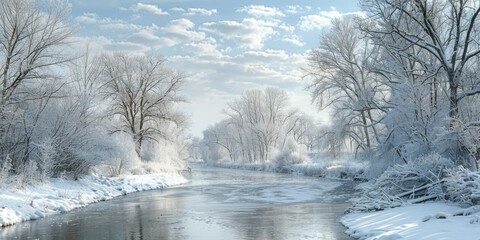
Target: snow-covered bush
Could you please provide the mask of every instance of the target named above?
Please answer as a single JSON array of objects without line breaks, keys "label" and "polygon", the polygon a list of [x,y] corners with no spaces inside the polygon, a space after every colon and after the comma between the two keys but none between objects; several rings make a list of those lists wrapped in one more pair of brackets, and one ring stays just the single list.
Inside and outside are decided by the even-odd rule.
[{"label": "snow-covered bush", "polygon": [[310,159],[307,154],[307,150],[305,145],[298,144],[296,141],[290,138],[287,141],[286,145],[282,151],[275,156],[274,162],[276,166],[276,172],[291,172],[292,170],[290,166],[294,164],[298,164],[306,162]]},{"label": "snow-covered bush", "polygon": [[447,171],[447,176],[444,180],[444,184],[446,188],[446,198],[451,201],[463,203],[471,205],[475,205],[480,204],[480,172],[473,172],[467,169],[462,166],[457,167],[457,168]]},{"label": "snow-covered bush", "polygon": [[[145,154],[145,158],[142,159],[142,163],[141,167],[145,173],[172,172],[180,172],[187,168],[187,161],[188,156],[187,151],[187,146],[183,146],[184,142],[179,139],[174,140],[176,141],[164,140],[159,140],[158,142],[152,143],[145,145],[145,149],[148,154]],[[138,172],[142,170],[137,169]]]},{"label": "snow-covered bush", "polygon": [[450,160],[443,157],[436,153],[431,154],[421,157],[402,165],[397,164],[390,167],[366,190],[361,198],[357,199],[352,207],[347,211],[364,211],[381,210],[386,208],[399,206],[406,201],[413,203],[421,202],[434,199],[443,199],[445,195],[442,185],[443,178],[446,176],[447,170],[454,167],[454,163]]}]

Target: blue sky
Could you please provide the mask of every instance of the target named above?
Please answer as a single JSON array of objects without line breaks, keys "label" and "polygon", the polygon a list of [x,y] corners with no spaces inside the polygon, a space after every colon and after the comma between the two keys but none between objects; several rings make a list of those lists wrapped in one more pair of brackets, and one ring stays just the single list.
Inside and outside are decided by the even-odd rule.
[{"label": "blue sky", "polygon": [[139,54],[150,54],[166,56],[170,67],[183,71],[189,75],[184,93],[189,103],[181,106],[191,118],[191,133],[196,136],[200,136],[203,130],[223,118],[222,111],[229,102],[246,90],[252,88],[277,87],[285,89],[292,99],[292,105],[321,119],[326,119],[325,113],[318,112],[311,106],[309,93],[304,90],[307,83],[302,79],[302,67],[306,67],[306,59],[309,50],[317,46],[320,33],[327,28],[332,18],[359,11],[357,1],[338,0],[308,1],[252,1],[190,0],[146,0],[142,1],[126,0],[121,1],[109,0],[72,0],[72,9],[73,21],[76,26],[76,41],[80,48],[88,43],[92,51],[121,51]]}]

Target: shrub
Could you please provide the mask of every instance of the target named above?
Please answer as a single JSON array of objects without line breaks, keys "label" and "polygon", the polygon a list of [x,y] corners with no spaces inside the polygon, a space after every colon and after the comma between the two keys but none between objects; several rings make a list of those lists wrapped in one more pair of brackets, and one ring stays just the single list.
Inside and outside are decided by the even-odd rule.
[{"label": "shrub", "polygon": [[416,203],[434,199],[442,199],[446,196],[442,186],[443,178],[447,175],[448,169],[454,168],[454,163],[450,160],[443,157],[436,153],[433,153],[419,158],[406,164],[397,164],[390,167],[364,192],[363,196],[356,200],[353,206],[348,211],[364,211],[381,210],[386,208],[399,206],[408,201],[412,203]]}]

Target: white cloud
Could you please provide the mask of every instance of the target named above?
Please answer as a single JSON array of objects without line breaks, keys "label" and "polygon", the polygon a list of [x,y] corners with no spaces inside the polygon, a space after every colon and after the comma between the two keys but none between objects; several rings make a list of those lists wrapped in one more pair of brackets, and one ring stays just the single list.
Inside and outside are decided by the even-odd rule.
[{"label": "white cloud", "polygon": [[195,55],[200,56],[204,56],[217,58],[221,58],[225,57],[222,51],[218,50],[218,46],[216,41],[213,37],[209,37],[204,40],[200,42],[192,42],[185,45],[185,48]]},{"label": "white cloud", "polygon": [[87,24],[94,24],[98,22],[99,18],[99,16],[95,13],[84,13],[83,15],[79,16],[76,17],[75,20],[76,21],[80,23]]},{"label": "white cloud", "polygon": [[302,13],[304,12],[304,8],[302,6],[298,5],[288,5],[290,6],[286,6],[285,12],[291,14],[297,14]]},{"label": "white cloud", "polygon": [[207,35],[203,32],[195,31],[195,24],[191,21],[187,19],[183,18],[181,19],[176,19],[169,22],[166,26],[159,28],[158,27],[154,28],[143,29],[132,34],[128,39],[128,41],[139,44],[156,48],[165,47],[171,47],[180,44],[188,43],[198,41],[202,41]]},{"label": "white cloud", "polygon": [[188,8],[186,13],[184,13],[184,15],[189,16],[198,15],[207,16],[211,16],[217,14],[217,9],[213,9],[195,8]]},{"label": "white cloud", "polygon": [[178,7],[173,7],[175,8],[171,8],[170,11],[177,12],[185,12],[185,9]]},{"label": "white cloud", "polygon": [[279,28],[289,33],[293,33],[295,31],[295,27],[291,25],[285,23],[281,23],[279,22],[278,28]]},{"label": "white cloud", "polygon": [[144,11],[150,12],[150,13],[162,16],[163,15],[169,15],[169,13],[162,10],[162,9],[155,5],[150,4],[138,3],[136,4],[131,6],[130,9],[135,12]]},{"label": "white cloud", "polygon": [[242,12],[257,17],[267,17],[271,18],[276,17],[285,17],[285,14],[277,8],[275,7],[268,7],[261,5],[248,5],[250,6],[246,6],[236,11],[238,12]]},{"label": "white cloud", "polygon": [[347,16],[355,16],[366,17],[365,13],[361,12],[352,12],[342,13],[338,12],[335,8],[331,8],[331,10],[327,11],[321,11],[317,14],[313,15],[309,15],[303,16],[300,19],[299,26],[301,30],[306,31],[310,31],[318,29],[321,29],[331,24],[331,19],[332,21],[335,17],[336,18]]},{"label": "white cloud", "polygon": [[306,44],[300,39],[301,38],[297,35],[292,35],[290,36],[286,36],[281,40],[284,42],[290,43],[297,46],[302,47]]},{"label": "white cloud", "polygon": [[112,39],[108,38],[104,36],[97,36],[93,37],[73,37],[73,41],[74,43],[72,47],[75,51],[84,51],[88,44],[90,53],[97,54],[107,51],[118,51],[129,52],[135,54],[142,54],[149,50],[149,48],[143,45],[129,42],[121,41],[117,42]]},{"label": "white cloud", "polygon": [[126,30],[138,30],[144,27],[142,27],[142,26],[126,22],[126,21],[119,19],[105,18],[101,18],[95,13],[84,13],[84,14],[75,18],[75,21],[81,24],[97,25],[100,29]]},{"label": "white cloud", "polygon": [[251,18],[247,18],[241,21],[243,22],[231,21],[208,22],[201,25],[200,30],[201,30],[217,34],[225,39],[231,40],[238,44],[241,47],[253,49],[259,49],[263,47],[264,41],[268,39],[273,35],[277,33],[273,28],[279,24],[271,21],[264,21]]},{"label": "white cloud", "polygon": [[205,33],[195,31],[195,24],[190,20],[189,19],[181,18],[182,19],[177,19],[170,21],[170,23],[162,29],[162,33],[170,34],[185,38],[191,41],[197,41],[202,40],[206,37]]},{"label": "white cloud", "polygon": [[300,19],[299,26],[301,30],[305,31],[309,31],[313,30],[320,29],[329,25],[330,25],[332,19],[337,18],[342,16],[342,13],[338,12],[333,7],[331,10],[327,11],[320,11],[318,14],[302,16]]}]

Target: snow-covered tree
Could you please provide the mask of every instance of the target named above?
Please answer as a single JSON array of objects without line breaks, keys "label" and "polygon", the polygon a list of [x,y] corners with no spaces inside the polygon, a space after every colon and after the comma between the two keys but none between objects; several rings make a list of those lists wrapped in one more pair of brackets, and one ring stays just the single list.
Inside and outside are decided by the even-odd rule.
[{"label": "snow-covered tree", "polygon": [[[362,29],[370,39],[386,53],[383,60],[377,66],[377,70],[388,81],[392,91],[391,98],[392,110],[385,122],[389,127],[388,142],[404,160],[413,154],[418,155],[434,150],[456,160],[458,164],[472,165],[470,160],[478,151],[479,142],[472,143],[472,138],[465,138],[466,131],[477,131],[478,109],[471,106],[477,102],[480,91],[480,84],[478,72],[480,48],[480,44],[476,39],[480,38],[479,23],[480,4],[476,1],[433,1],[421,0],[411,1],[363,0],[360,4],[370,18],[363,22]],[[418,146],[412,151],[411,146]]]},{"label": "snow-covered tree", "polygon": [[[302,117],[297,110],[293,110],[288,107],[288,96],[285,91],[274,88],[267,88],[264,90],[255,89],[247,91],[238,98],[230,103],[225,111],[228,118],[218,123],[204,131],[202,142],[204,147],[203,156],[204,160],[224,160],[237,162],[260,163],[270,162],[285,148],[292,148],[292,141],[296,141],[294,145],[304,144],[303,148],[306,149],[313,144],[311,135],[307,129],[307,125],[312,121],[306,117]],[[296,150],[302,147],[295,147]],[[299,159],[305,159],[300,156]]]},{"label": "snow-covered tree", "polygon": [[28,164],[33,135],[42,114],[53,97],[61,97],[57,94],[63,85],[59,80],[58,76],[52,68],[71,59],[63,53],[63,49],[72,33],[68,21],[71,6],[65,1],[45,1],[27,0],[23,1],[7,0],[0,5],[0,104],[0,159],[12,159],[13,168],[17,171]]},{"label": "snow-covered tree", "polygon": [[143,140],[157,141],[162,138],[166,138],[166,133],[162,130],[171,123],[181,126],[185,120],[182,114],[176,111],[175,104],[184,101],[179,92],[184,83],[185,75],[165,67],[165,59],[161,57],[141,56],[131,56],[121,53],[107,54],[102,56],[103,68],[102,76],[103,80],[103,92],[111,104],[111,115],[118,117],[119,123],[112,132],[125,132],[132,137],[135,143],[136,154],[140,157]]},{"label": "snow-covered tree", "polygon": [[332,21],[332,27],[321,34],[319,47],[311,51],[309,59],[308,77],[314,79],[310,86],[314,100],[321,108],[330,107],[333,116],[342,116],[335,119],[335,124],[347,126],[347,128],[338,128],[354,143],[355,147],[365,150],[381,142],[382,128],[379,123],[387,111],[385,106],[389,96],[389,89],[381,77],[370,66],[380,58],[379,48],[366,38],[358,27],[353,16],[347,16]]}]

